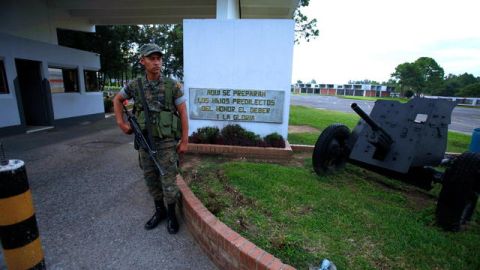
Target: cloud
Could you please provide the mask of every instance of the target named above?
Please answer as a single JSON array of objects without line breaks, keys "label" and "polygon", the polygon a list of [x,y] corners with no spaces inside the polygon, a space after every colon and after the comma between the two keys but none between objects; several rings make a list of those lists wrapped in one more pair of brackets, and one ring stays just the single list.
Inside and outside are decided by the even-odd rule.
[{"label": "cloud", "polygon": [[293,80],[301,79],[307,81],[313,79],[327,83],[344,83],[350,80],[369,79],[379,81],[387,81],[397,65],[406,62],[412,62],[423,56],[432,57],[444,68],[446,73],[460,74],[466,72],[480,76],[480,29],[480,17],[476,13],[480,8],[480,2],[472,0],[440,1],[426,0],[418,1],[414,0],[392,1],[370,0],[359,1],[351,0],[339,0],[335,1],[310,1],[310,6],[303,11],[311,18],[317,18],[320,36],[309,43],[304,42],[294,47]]}]

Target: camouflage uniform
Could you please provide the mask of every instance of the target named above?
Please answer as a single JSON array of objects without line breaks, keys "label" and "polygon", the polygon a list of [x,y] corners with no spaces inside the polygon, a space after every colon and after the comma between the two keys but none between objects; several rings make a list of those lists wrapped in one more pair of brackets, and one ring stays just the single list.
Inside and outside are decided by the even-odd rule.
[{"label": "camouflage uniform", "polygon": [[[178,156],[176,152],[176,148],[177,142],[174,136],[163,136],[153,131],[152,137],[157,153],[157,160],[161,166],[165,169],[166,173],[162,178],[157,170],[154,163],[150,158],[147,152],[140,148],[139,151],[139,158],[140,166],[144,173],[144,178],[149,191],[153,198],[157,201],[163,200],[166,204],[171,204],[175,202],[179,192],[176,182],[177,166]],[[186,101],[182,91],[176,87],[174,87],[172,100],[165,100],[165,86],[168,81],[162,78],[157,81],[148,81],[145,76],[142,81],[145,97],[149,111],[150,121],[155,122],[156,117],[165,107],[165,102],[170,102],[170,109]],[[134,98],[136,107],[141,106],[142,101],[139,95],[139,86],[137,80],[133,80],[121,90],[120,94],[126,99]],[[155,130],[155,124],[153,123],[152,130]]]}]

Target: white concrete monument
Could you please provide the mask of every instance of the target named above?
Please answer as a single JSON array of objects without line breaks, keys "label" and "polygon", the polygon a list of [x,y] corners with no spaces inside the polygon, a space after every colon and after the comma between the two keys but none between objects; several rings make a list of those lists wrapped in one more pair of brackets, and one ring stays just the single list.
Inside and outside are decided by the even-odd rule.
[{"label": "white concrete monument", "polygon": [[184,89],[188,102],[190,134],[202,127],[215,126],[220,129],[229,124],[239,124],[246,129],[263,136],[276,132],[287,138],[290,100],[290,92],[294,38],[294,20],[247,20],[184,20]]}]

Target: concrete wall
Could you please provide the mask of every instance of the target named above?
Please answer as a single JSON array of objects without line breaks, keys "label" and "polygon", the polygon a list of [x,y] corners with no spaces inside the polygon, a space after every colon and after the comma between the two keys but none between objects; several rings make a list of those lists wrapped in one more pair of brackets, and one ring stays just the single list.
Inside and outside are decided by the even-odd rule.
[{"label": "concrete wall", "polygon": [[286,138],[288,133],[288,123],[294,37],[294,20],[184,20],[184,84],[185,94],[189,99],[189,88],[196,88],[269,90],[277,90],[284,91],[283,120],[281,124],[270,123],[200,120],[190,120],[190,134],[202,126],[217,126],[221,129],[226,125],[234,123],[263,136],[275,132],[279,133]]},{"label": "concrete wall", "polygon": [[93,26],[86,21],[71,17],[65,10],[48,8],[47,1],[37,0],[2,0],[0,6],[0,32],[10,34],[16,36],[45,42],[53,44],[57,44],[57,39],[56,28],[63,28],[84,31],[93,31]]},{"label": "concrete wall", "polygon": [[86,114],[103,113],[104,111],[103,97],[103,93],[99,92],[93,92],[91,93],[58,93],[52,94],[52,98],[54,106],[54,115],[56,120],[66,118],[81,116]]},{"label": "concrete wall", "polygon": [[71,117],[100,113],[104,113],[103,104],[103,99],[100,93],[85,93],[83,69],[100,70],[100,60],[97,54],[64,47],[17,37],[6,34],[0,33],[0,58],[5,62],[5,68],[9,90],[9,94],[0,94],[0,128],[21,124],[20,117],[15,91],[14,80],[17,76],[15,64],[15,59],[25,59],[42,62],[42,67],[41,72],[43,78],[48,78],[48,66],[78,68],[78,73],[80,93],[56,93],[52,94],[52,102],[55,120]]}]

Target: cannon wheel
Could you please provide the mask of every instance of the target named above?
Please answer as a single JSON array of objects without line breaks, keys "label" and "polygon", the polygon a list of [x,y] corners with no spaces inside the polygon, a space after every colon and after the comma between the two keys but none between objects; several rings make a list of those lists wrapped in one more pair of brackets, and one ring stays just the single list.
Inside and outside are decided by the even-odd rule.
[{"label": "cannon wheel", "polygon": [[334,124],[327,127],[318,138],[313,152],[312,161],[315,172],[319,175],[330,173],[343,167],[346,162],[350,152],[347,142],[350,136],[350,130],[344,124]]},{"label": "cannon wheel", "polygon": [[466,152],[456,158],[452,165],[447,169],[443,178],[443,186],[438,199],[436,213],[437,223],[446,230],[459,231],[461,226],[471,219],[478,199],[478,194],[480,191],[480,153]]}]

